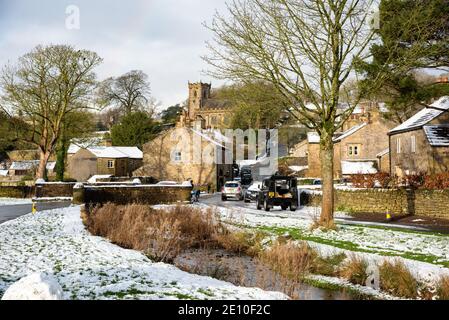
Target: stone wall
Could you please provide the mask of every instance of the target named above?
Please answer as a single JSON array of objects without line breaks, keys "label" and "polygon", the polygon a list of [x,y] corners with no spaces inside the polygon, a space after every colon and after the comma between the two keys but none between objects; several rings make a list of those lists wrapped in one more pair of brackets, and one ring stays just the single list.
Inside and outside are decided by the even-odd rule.
[{"label": "stone wall", "polygon": [[[362,213],[389,213],[393,215],[400,215],[411,214],[435,217],[444,218],[449,218],[449,190],[436,190],[386,189],[362,189],[358,190],[336,190],[335,195],[335,210],[348,212],[353,214]],[[310,206],[320,206],[321,202],[321,193],[314,191],[301,192],[301,205]]]},{"label": "stone wall", "polygon": [[110,202],[123,205],[135,203],[148,205],[165,204],[184,202],[190,202],[191,192],[192,188],[187,186],[169,186],[147,185],[139,185],[135,186],[77,186],[74,190],[74,203],[79,204],[84,203],[89,205],[104,204]]},{"label": "stone wall", "polygon": [[54,183],[49,182],[43,183],[36,184],[35,191],[35,198],[62,197],[73,197],[73,189],[76,183],[60,183],[58,182]]},{"label": "stone wall", "polygon": [[34,186],[30,185],[26,185],[25,183],[1,183],[0,186],[0,197],[13,198],[30,198],[34,196]]}]

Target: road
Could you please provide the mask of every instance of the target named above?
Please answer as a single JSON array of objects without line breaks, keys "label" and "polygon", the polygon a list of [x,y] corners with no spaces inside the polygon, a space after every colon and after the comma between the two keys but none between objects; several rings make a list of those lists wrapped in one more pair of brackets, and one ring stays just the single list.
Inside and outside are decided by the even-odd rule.
[{"label": "road", "polygon": [[[0,224],[10,220],[12,220],[20,216],[30,213],[32,210],[32,204],[31,203],[27,204],[7,205],[0,206]],[[37,210],[40,211],[66,207],[70,206],[71,202],[69,201],[63,201],[61,202],[42,202],[36,203]]]},{"label": "road", "polygon": [[[354,216],[346,216],[336,217],[335,221],[340,224],[377,226],[382,227],[396,228],[417,231],[437,232],[447,234],[449,234],[449,221],[440,219],[429,219],[428,217],[416,216],[409,216],[400,220],[388,222],[380,220],[376,221],[369,219],[367,219],[362,214],[360,217]],[[274,207],[270,212],[266,212],[263,210],[257,210],[255,202],[248,203],[234,200],[222,201],[220,192],[213,195],[204,195],[200,197],[200,203],[220,207],[240,209],[240,210],[244,209],[246,214],[284,218],[311,219],[314,214],[313,208],[299,208],[296,212],[282,211],[280,207]]]}]

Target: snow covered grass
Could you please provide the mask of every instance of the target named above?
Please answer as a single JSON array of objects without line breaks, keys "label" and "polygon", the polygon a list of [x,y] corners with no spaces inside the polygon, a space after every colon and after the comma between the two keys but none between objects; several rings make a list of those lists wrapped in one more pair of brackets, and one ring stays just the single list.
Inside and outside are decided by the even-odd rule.
[{"label": "snow covered grass", "polygon": [[244,228],[265,232],[272,235],[273,239],[280,237],[294,240],[298,243],[306,241],[323,256],[331,256],[344,252],[348,258],[354,255],[366,261],[369,265],[377,268],[386,261],[394,261],[398,259],[404,263],[407,268],[422,285],[432,289],[438,287],[441,282],[441,277],[449,277],[449,236],[437,233],[414,231],[368,225],[357,225],[337,224],[339,230],[333,231],[327,231],[311,228],[315,217],[309,217],[311,208],[302,208],[295,213],[275,210],[268,212],[247,208],[242,210],[235,208],[220,208],[222,218],[229,223]]},{"label": "snow covered grass", "polygon": [[12,205],[23,204],[30,204],[32,203],[32,199],[30,198],[0,198],[0,206]]},{"label": "snow covered grass", "polygon": [[124,249],[112,244],[103,238],[91,236],[84,228],[80,218],[80,207],[74,206],[68,208],[52,210],[26,215],[0,225],[0,296],[14,282],[27,275],[37,272],[45,272],[54,275],[63,289],[65,299],[287,299],[285,295],[275,292],[269,292],[256,288],[237,287],[229,283],[206,277],[189,274],[165,263],[153,263],[144,255],[137,251]]}]

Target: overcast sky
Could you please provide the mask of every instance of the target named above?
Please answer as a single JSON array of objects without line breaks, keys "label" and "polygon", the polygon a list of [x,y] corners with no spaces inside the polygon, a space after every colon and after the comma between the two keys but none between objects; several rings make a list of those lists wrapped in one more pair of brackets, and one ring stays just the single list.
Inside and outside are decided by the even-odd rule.
[{"label": "overcast sky", "polygon": [[[153,96],[165,107],[182,101],[187,98],[187,81],[212,81],[213,86],[220,84],[201,73],[207,67],[200,57],[205,51],[205,41],[211,37],[210,32],[201,25],[205,21],[210,21],[215,11],[225,12],[225,0],[38,0],[0,0],[0,66],[13,61],[39,44],[69,44],[81,48],[95,51],[104,59],[103,64],[96,70],[100,80],[110,76],[117,76],[134,69],[143,70],[150,78]],[[66,28],[66,7],[74,4],[80,9],[80,30],[70,30]]]}]

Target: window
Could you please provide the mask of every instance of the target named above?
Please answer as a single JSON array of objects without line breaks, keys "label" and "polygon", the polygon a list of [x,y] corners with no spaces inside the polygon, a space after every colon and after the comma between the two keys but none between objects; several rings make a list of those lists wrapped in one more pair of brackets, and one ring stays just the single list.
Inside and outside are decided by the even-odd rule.
[{"label": "window", "polygon": [[177,161],[178,162],[182,160],[182,153],[179,151],[175,151],[174,154],[174,161]]},{"label": "window", "polygon": [[400,154],[401,152],[401,138],[397,138],[396,145],[397,143],[397,153]]},{"label": "window", "polygon": [[347,150],[348,156],[358,156],[360,154],[361,146],[357,144],[358,145],[353,144],[349,144],[351,145],[348,145],[348,152]]},{"label": "window", "polygon": [[411,136],[411,151],[412,153],[416,153],[416,138],[413,134],[413,136]]},{"label": "window", "polygon": [[108,160],[107,166],[109,169],[114,168],[114,160]]}]

